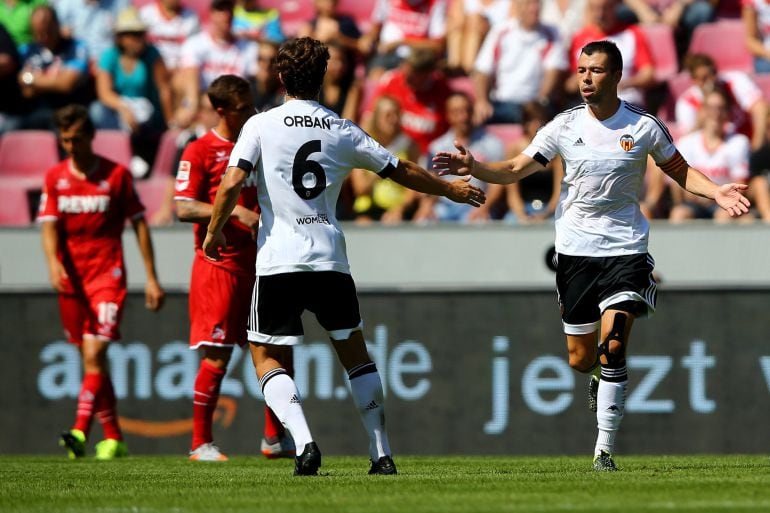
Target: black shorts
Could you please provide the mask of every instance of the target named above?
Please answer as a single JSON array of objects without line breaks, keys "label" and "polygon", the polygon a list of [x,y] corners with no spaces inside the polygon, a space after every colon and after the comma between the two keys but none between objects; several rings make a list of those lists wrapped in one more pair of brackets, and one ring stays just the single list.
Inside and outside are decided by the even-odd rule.
[{"label": "black shorts", "polygon": [[294,345],[300,343],[304,334],[301,317],[305,309],[313,312],[321,325],[333,340],[344,340],[350,337],[351,333],[361,328],[361,321],[355,285],[351,276],[344,273],[331,271],[287,273],[257,277],[252,296],[252,309],[248,324],[248,340],[254,342],[281,345]]},{"label": "black shorts", "polygon": [[592,333],[598,329],[602,312],[612,306],[624,303],[623,308],[638,317],[652,313],[655,309],[657,294],[657,286],[652,274],[654,269],[654,259],[647,253],[608,257],[591,257],[557,254],[557,290],[565,334],[576,335]]}]

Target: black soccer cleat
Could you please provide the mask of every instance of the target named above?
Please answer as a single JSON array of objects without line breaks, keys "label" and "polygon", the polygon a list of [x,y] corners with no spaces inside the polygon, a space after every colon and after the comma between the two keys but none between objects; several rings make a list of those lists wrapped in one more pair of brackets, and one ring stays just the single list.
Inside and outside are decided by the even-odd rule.
[{"label": "black soccer cleat", "polygon": [[304,476],[317,475],[318,468],[321,466],[321,453],[316,443],[314,441],[306,444],[301,455],[295,457],[295,465],[294,476]]},{"label": "black soccer cleat", "polygon": [[616,466],[611,456],[607,451],[602,450],[599,455],[595,455],[593,462],[593,470],[603,472],[610,471],[616,471],[620,470]]},{"label": "black soccer cleat", "polygon": [[599,378],[593,375],[589,378],[588,389],[588,406],[590,411],[596,413],[597,411],[597,401],[599,382]]},{"label": "black soccer cleat", "polygon": [[396,475],[397,471],[396,467],[391,457],[391,456],[386,455],[375,461],[371,460],[371,467],[368,473],[370,475]]}]

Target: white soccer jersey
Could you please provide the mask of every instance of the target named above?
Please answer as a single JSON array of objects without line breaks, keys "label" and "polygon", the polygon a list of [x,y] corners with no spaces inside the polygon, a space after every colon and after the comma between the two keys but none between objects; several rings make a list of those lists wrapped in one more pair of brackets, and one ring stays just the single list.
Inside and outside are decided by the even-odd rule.
[{"label": "white soccer jersey", "polygon": [[161,11],[159,3],[150,3],[142,7],[139,12],[141,18],[148,26],[147,37],[158,49],[168,69],[174,69],[179,68],[181,48],[185,40],[200,30],[200,24],[198,16],[193,10],[185,7],[176,16],[169,18]]},{"label": "white soccer jersey", "polygon": [[599,122],[590,112],[586,104],[563,112],[542,128],[523,153],[543,163],[561,154],[565,169],[560,202],[556,214],[556,251],[565,255],[599,257],[643,253],[647,251],[649,225],[639,208],[639,198],[642,192],[648,153],[659,166],[669,161],[676,154],[676,149],[666,128],[657,118],[623,101],[618,111],[608,119]]},{"label": "white soccer jersey", "polygon": [[750,142],[744,134],[736,134],[728,135],[723,143],[713,151],[709,151],[705,146],[702,131],[697,131],[681,138],[677,144],[680,152],[690,165],[703,173],[718,185],[722,185],[733,182],[746,182],[749,177],[748,165],[750,150]]},{"label": "white soccer jersey", "polygon": [[290,100],[283,105],[253,116],[245,125],[231,154],[229,165],[248,170],[253,166],[257,179],[261,212],[258,240],[257,275],[310,271],[336,271],[350,274],[344,237],[335,215],[337,200],[344,180],[354,167],[380,172],[398,164],[398,159],[349,120],[341,119],[331,111],[314,101]]},{"label": "white soccer jersey", "polygon": [[234,42],[215,41],[208,32],[204,31],[194,35],[187,40],[182,47],[180,68],[195,67],[200,69],[200,84],[201,90],[205,90],[218,76],[225,74],[232,74],[247,78],[256,74],[258,45],[252,41],[238,40]]}]

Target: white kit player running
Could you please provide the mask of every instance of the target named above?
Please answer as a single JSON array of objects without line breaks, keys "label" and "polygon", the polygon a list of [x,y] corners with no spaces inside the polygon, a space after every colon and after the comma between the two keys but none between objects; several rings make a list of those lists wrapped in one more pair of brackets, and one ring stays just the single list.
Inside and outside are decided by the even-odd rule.
[{"label": "white kit player running", "polygon": [[276,66],[287,93],[287,103],[252,117],[244,127],[231,154],[228,168],[218,190],[203,250],[209,258],[219,259],[218,249],[226,244],[221,230],[236,203],[242,185],[250,174],[256,172],[261,216],[258,234],[257,275],[248,330],[251,352],[266,403],[289,430],[296,444],[295,475],[316,475],[322,458],[306,421],[299,392],[293,380],[279,363],[283,354],[303,339],[301,315],[304,310],[312,311],[327,333],[348,375],[353,399],[370,439],[371,474],[396,474],[385,426],[383,389],[377,369],[366,350],[355,286],[350,274],[343,234],[334,214],[341,185],[353,167],[369,169],[420,192],[446,196],[453,200],[478,206],[485,201],[484,193],[463,179],[447,182],[411,162],[398,159],[351,122],[320,106],[317,101],[329,57],[326,46],[312,38],[299,38],[281,45]]},{"label": "white kit player running", "polygon": [[581,94],[585,104],[562,113],[540,130],[530,145],[519,155],[508,161],[484,164],[475,160],[464,147],[457,145],[459,153],[439,153],[434,158],[434,168],[440,174],[469,175],[493,183],[513,183],[545,167],[558,153],[566,164],[562,195],[556,214],[557,289],[571,367],[586,374],[600,367],[601,379],[590,381],[590,402],[597,416],[598,434],[594,455],[593,468],[600,471],[617,470],[613,460],[614,443],[623,415],[628,380],[625,353],[634,319],[655,311],[656,287],[652,274],[654,263],[647,251],[649,226],[639,209],[639,200],[648,154],[680,186],[693,194],[713,200],[732,217],[748,212],[749,201],[740,193],[747,185],[729,183],[719,186],[688,164],[676,149],[664,125],[653,116],[619,99],[616,92],[622,76],[622,56],[613,42],[597,41],[583,47],[576,67]]}]

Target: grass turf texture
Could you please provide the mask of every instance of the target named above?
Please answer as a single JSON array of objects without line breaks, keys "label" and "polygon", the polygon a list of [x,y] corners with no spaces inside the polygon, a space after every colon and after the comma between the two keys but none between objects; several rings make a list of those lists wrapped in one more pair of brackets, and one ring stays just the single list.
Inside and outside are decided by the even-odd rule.
[{"label": "grass turf texture", "polygon": [[442,512],[620,512],[624,513],[669,511],[710,512],[770,512],[770,460],[765,456],[620,456],[616,461],[622,472],[594,473],[588,457],[420,457],[396,456],[399,476],[367,476],[368,463],[364,457],[325,457],[318,477],[292,477],[293,463],[288,460],[270,461],[256,457],[236,456],[226,463],[197,463],[178,456],[135,456],[109,462],[97,462],[91,458],[75,461],[49,456],[0,456],[0,511],[5,512],[248,512],[256,511],[283,512]]}]

